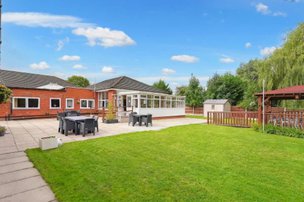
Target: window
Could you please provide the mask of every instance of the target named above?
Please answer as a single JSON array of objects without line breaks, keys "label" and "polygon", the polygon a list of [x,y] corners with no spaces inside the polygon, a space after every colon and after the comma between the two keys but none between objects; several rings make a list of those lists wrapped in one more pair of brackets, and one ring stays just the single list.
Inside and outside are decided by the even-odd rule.
[{"label": "window", "polygon": [[177,100],[177,107],[180,108],[184,108],[185,102],[185,98],[181,97],[178,97]]},{"label": "window", "polygon": [[40,98],[36,98],[20,97],[14,97],[13,100],[13,108],[16,109],[39,109],[40,107]]},{"label": "window", "polygon": [[138,96],[137,95],[133,95],[132,104],[133,107],[138,108]]},{"label": "window", "polygon": [[50,98],[50,109],[60,109],[61,107],[61,99],[59,98]]},{"label": "window", "polygon": [[140,95],[140,107],[142,108],[146,108],[147,106],[147,96],[145,95]]},{"label": "window", "polygon": [[132,96],[127,96],[127,106],[128,108],[132,107],[131,103],[132,99]]},{"label": "window", "polygon": [[108,106],[108,93],[106,92],[102,92],[100,93],[99,93],[98,108],[107,108]]},{"label": "window", "polygon": [[148,95],[147,98],[147,107],[149,108],[153,108],[153,96],[152,95]]},{"label": "window", "polygon": [[176,108],[177,106],[177,104],[176,97],[172,97],[172,108]]},{"label": "window", "polygon": [[214,110],[215,109],[215,105],[213,105],[215,104],[211,105],[211,109]]},{"label": "window", "polygon": [[158,96],[154,96],[154,108],[159,108],[160,106],[160,97]]},{"label": "window", "polygon": [[166,103],[165,96],[161,96],[161,108],[166,108]]},{"label": "window", "polygon": [[167,108],[171,108],[171,98],[170,97],[166,97],[166,106]]},{"label": "window", "polygon": [[66,101],[66,109],[74,109],[74,99],[70,98],[67,98]]},{"label": "window", "polygon": [[80,106],[81,109],[90,109],[95,108],[95,103],[93,99],[81,99],[80,102],[81,105]]}]

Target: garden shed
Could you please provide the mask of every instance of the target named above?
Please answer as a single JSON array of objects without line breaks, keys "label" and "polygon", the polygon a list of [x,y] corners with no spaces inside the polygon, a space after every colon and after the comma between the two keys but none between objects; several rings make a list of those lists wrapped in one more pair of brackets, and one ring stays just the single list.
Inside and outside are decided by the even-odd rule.
[{"label": "garden shed", "polygon": [[231,105],[228,99],[207,99],[204,103],[204,116],[207,117],[207,113],[210,112],[230,112],[231,110]]}]

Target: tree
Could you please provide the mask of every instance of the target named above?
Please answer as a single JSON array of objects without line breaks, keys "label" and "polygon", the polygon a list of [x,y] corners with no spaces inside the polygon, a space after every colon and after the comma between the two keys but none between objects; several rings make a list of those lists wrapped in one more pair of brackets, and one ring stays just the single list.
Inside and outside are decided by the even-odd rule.
[{"label": "tree", "polygon": [[0,85],[0,104],[3,103],[7,102],[9,99],[12,93],[12,91],[10,89],[3,85]]},{"label": "tree", "polygon": [[[252,105],[256,105],[256,97],[253,95],[258,92],[261,92],[263,80],[265,80],[266,85],[265,86],[266,90],[271,90],[286,87],[297,85],[304,85],[304,67],[304,23],[301,23],[297,28],[288,34],[284,41],[283,45],[275,50],[272,54],[262,59],[258,60],[250,60],[247,64],[243,64],[237,69],[237,73],[246,84],[246,87],[244,95],[244,100],[240,104],[240,105],[249,109]],[[291,101],[283,101],[279,103],[281,106],[295,108],[304,108],[304,103],[300,101]]]},{"label": "tree", "polygon": [[158,89],[162,90],[168,93],[168,94],[172,94],[172,91],[170,87],[169,88],[169,84],[165,83],[165,81],[160,79],[159,81],[154,83],[153,86],[154,87]]},{"label": "tree", "polygon": [[209,80],[207,84],[207,98],[214,99],[228,99],[232,105],[235,105],[239,103],[243,98],[245,87],[244,83],[240,77],[232,75],[233,74],[227,73],[221,76],[216,74],[215,73],[214,77]]},{"label": "tree", "polygon": [[185,86],[178,86],[180,87],[176,87],[176,91],[175,94],[179,96],[186,96],[187,88],[189,87]]},{"label": "tree", "polygon": [[188,106],[195,107],[202,106],[204,101],[204,90],[202,86],[201,86],[199,81],[195,76],[191,75],[191,77],[189,81],[189,85],[188,85],[186,93],[185,92],[186,98],[186,105]]},{"label": "tree", "polygon": [[90,83],[88,79],[84,77],[80,76],[72,75],[74,76],[72,76],[68,78],[68,82],[69,82],[75,85],[75,86],[82,87],[86,87],[90,85]]},{"label": "tree", "polygon": [[237,70],[237,75],[243,80],[246,87],[245,87],[243,99],[240,103],[239,106],[246,109],[251,110],[257,110],[258,105],[257,102],[257,98],[254,94],[263,90],[261,88],[258,84],[259,78],[259,68],[261,63],[260,60],[254,59],[256,60],[251,60],[247,63],[245,64],[241,64],[241,65]]}]

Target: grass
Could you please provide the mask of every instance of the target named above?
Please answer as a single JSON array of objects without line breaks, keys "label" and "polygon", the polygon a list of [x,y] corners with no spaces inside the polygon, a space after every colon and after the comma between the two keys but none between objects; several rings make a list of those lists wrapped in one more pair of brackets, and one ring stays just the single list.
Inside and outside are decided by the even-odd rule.
[{"label": "grass", "polygon": [[262,134],[251,129],[244,129],[200,124],[174,127],[159,131],[141,132],[65,144],[59,149],[42,152],[38,149],[27,150],[28,155],[55,193],[58,200],[63,202],[68,201],[200,201],[303,201],[304,195],[304,140],[300,139]]},{"label": "grass", "polygon": [[186,118],[190,118],[201,119],[208,119],[202,115],[186,115]]}]

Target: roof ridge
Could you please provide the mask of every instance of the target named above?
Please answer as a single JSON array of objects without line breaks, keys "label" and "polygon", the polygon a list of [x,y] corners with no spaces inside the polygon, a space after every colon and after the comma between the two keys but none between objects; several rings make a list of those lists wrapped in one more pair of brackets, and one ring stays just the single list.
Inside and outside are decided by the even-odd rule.
[{"label": "roof ridge", "polygon": [[110,87],[114,88],[117,84],[119,84],[123,78],[125,78],[125,76],[120,76],[122,77],[118,77],[118,80]]}]

